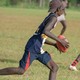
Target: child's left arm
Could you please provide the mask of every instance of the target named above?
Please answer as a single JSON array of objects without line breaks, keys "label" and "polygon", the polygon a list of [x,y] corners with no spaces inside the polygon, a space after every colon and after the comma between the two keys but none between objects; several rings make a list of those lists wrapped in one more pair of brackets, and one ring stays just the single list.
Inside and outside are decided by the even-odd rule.
[{"label": "child's left arm", "polygon": [[53,46],[57,49],[58,49],[56,43],[52,42],[48,40],[47,41],[46,39],[45,44]]}]

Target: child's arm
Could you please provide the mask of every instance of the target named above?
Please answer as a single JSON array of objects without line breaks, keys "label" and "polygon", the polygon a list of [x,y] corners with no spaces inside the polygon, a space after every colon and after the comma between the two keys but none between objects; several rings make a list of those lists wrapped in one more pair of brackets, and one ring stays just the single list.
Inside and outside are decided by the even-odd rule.
[{"label": "child's arm", "polygon": [[56,44],[57,43],[52,42],[48,40],[47,41],[46,39],[45,44],[52,46],[54,46],[61,54],[61,52],[58,48]]},{"label": "child's arm", "polygon": [[66,21],[64,20],[62,21],[60,21],[63,27],[61,31],[60,35],[63,35],[66,30],[67,24],[66,26]]},{"label": "child's arm", "polygon": [[47,41],[46,39],[45,44],[53,46],[55,46],[56,43],[52,42],[48,40]]},{"label": "child's arm", "polygon": [[65,41],[60,39],[50,32],[53,28],[54,24],[55,24],[57,19],[55,18],[57,17],[52,17],[48,24],[46,25],[43,33],[50,38],[61,43],[64,47],[69,47],[68,43]]},{"label": "child's arm", "polygon": [[53,46],[58,50],[58,48],[56,44],[57,43],[52,42],[48,40],[47,41],[46,39],[45,44]]}]

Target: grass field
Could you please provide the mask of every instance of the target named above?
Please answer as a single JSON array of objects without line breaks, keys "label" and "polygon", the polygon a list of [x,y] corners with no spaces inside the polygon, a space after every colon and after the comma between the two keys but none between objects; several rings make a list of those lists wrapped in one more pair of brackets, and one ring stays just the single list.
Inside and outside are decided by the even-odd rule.
[{"label": "grass field", "polygon": [[[18,63],[22,56],[24,52],[24,48],[27,41],[33,34],[39,25],[45,17],[46,15],[47,17],[47,10],[29,9],[11,8],[0,8],[0,68],[11,67],[13,66],[16,67],[18,66]],[[44,46],[44,49],[51,53],[53,60],[58,64],[59,68],[58,74],[57,76],[57,80],[80,80],[80,65],[79,63],[77,67],[79,70],[78,72],[70,71],[68,69],[69,64],[75,59],[80,52],[80,11],[74,10],[67,10],[67,17],[66,15],[67,23],[67,31],[66,29],[65,35],[69,41],[70,43],[70,47],[66,54],[62,54],[64,53],[60,54],[54,47],[46,46]],[[26,72],[24,75],[20,76],[12,75],[14,76],[0,76],[0,80],[27,80],[27,74],[29,80],[48,80],[48,78],[49,70],[43,65],[37,61],[34,61],[30,67]],[[61,28],[61,24],[57,24],[59,25],[52,31],[57,36],[59,33]]]}]

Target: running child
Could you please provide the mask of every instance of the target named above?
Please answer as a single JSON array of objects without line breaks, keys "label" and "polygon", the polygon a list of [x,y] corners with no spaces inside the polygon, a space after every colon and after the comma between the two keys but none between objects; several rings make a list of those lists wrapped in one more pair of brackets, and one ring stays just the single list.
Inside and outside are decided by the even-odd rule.
[{"label": "running child", "polygon": [[29,67],[34,60],[38,60],[39,61],[47,67],[49,68],[47,69],[50,69],[49,79],[47,80],[56,80],[56,76],[57,74],[58,68],[57,64],[53,61],[49,53],[48,52],[43,50],[42,47],[44,44],[47,44],[55,47],[56,49],[56,44],[53,42],[47,40],[46,41],[47,37],[52,39],[54,42],[54,40],[60,42],[63,46],[67,48],[68,46],[69,48],[69,43],[68,43],[65,41],[60,39],[54,35],[51,31],[53,28],[54,30],[54,26],[57,21],[57,17],[61,15],[62,13],[63,15],[64,10],[64,6],[62,4],[59,0],[53,0],[49,8],[49,12],[50,12],[49,14],[43,21],[38,28],[34,34],[28,41],[25,47],[25,51],[23,56],[19,63],[19,67],[10,67],[2,69],[0,69],[0,75],[12,75],[16,74],[20,75],[24,74],[24,73]]}]

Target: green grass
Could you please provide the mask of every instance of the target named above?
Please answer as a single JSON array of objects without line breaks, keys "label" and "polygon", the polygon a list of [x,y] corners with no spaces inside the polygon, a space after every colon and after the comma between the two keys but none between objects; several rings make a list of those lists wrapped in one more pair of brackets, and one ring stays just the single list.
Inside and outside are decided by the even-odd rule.
[{"label": "green grass", "polygon": [[[13,67],[11,66],[17,67],[19,65],[18,63],[22,56],[24,52],[24,48],[27,41],[33,34],[39,25],[45,17],[47,14],[47,10],[31,9],[13,8],[0,8],[0,68],[9,67]],[[76,72],[72,71],[69,71],[68,68],[69,64],[75,59],[80,52],[80,19],[80,11],[75,10],[67,10],[67,16],[66,14],[67,22],[67,26],[68,24],[67,30],[65,34],[70,43],[70,47],[67,53],[63,54],[59,54],[59,52],[53,47],[48,46],[44,46],[44,49],[51,53],[53,60],[58,64],[59,68],[58,74],[57,76],[57,80],[79,80],[80,78],[80,71]],[[11,76],[0,76],[0,80],[27,80],[27,74],[29,79],[30,80],[48,80],[48,78],[49,70],[43,65],[37,61],[34,61],[30,67],[26,72],[24,75],[20,76],[15,76],[17,75]],[[60,24],[52,31],[57,35],[58,35],[60,31],[59,29],[61,29],[61,25]],[[80,64],[78,64],[77,68],[80,69]]]}]

